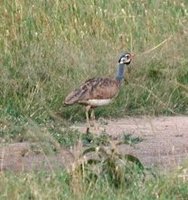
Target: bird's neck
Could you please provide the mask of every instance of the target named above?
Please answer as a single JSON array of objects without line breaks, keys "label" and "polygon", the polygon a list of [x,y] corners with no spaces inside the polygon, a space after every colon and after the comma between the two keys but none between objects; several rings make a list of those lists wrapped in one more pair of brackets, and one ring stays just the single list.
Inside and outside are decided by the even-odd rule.
[{"label": "bird's neck", "polygon": [[122,82],[123,78],[124,80],[124,76],[126,65],[124,64],[119,64],[118,67],[117,72],[116,79],[118,82]]}]

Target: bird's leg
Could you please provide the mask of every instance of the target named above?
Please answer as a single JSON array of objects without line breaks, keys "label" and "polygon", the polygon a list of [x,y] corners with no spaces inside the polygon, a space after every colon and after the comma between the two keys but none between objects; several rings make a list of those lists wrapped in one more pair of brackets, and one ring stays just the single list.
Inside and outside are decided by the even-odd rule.
[{"label": "bird's leg", "polygon": [[94,127],[92,126],[94,126],[95,117],[94,110],[95,109],[91,108],[90,121],[90,126]]},{"label": "bird's leg", "polygon": [[90,128],[90,122],[89,115],[89,111],[91,108],[92,107],[88,105],[87,107],[86,105],[86,113],[85,111],[86,116],[87,128],[86,132],[88,133]]},{"label": "bird's leg", "polygon": [[94,107],[91,111],[91,119],[93,123],[93,125],[95,129],[96,130],[100,129],[99,128],[96,122],[95,118]]}]

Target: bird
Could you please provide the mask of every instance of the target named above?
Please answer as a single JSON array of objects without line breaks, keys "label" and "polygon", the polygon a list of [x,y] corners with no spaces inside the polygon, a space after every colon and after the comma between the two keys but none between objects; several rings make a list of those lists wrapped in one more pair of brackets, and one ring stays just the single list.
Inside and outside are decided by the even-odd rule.
[{"label": "bird", "polygon": [[[118,60],[117,70],[117,74],[114,78],[104,77],[95,77],[87,80],[77,88],[71,92],[67,95],[64,101],[64,105],[66,106],[70,105],[79,104],[84,105],[86,109],[85,111],[87,126],[86,132],[89,132],[91,126],[94,126],[96,130],[97,128],[95,120],[95,116],[94,109],[100,106],[108,105],[109,104],[117,97],[120,90],[120,88],[121,84],[124,79],[126,68],[131,62],[133,57],[133,54],[124,52],[120,56]],[[90,116],[89,114],[90,111]]]}]

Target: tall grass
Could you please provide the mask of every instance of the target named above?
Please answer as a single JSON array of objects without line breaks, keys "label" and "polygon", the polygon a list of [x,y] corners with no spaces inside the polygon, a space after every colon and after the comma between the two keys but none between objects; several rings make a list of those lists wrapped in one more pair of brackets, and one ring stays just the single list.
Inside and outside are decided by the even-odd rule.
[{"label": "tall grass", "polygon": [[[83,120],[84,114],[80,106],[65,108],[62,103],[66,95],[74,88],[87,79],[96,76],[114,76],[116,69],[116,64],[119,53],[124,50],[134,52],[136,56],[126,77],[128,83],[123,85],[119,96],[113,104],[104,108],[97,109],[97,115],[105,117],[118,117],[128,115],[151,114],[149,115],[188,113],[188,21],[188,5],[187,0],[167,0],[163,1],[145,0],[140,1],[122,0],[103,0],[97,1],[77,0],[37,0],[33,1],[19,0],[2,0],[0,4],[0,129],[1,142],[16,137],[17,141],[26,139],[32,141],[45,140],[46,144],[57,146],[56,141],[62,141],[63,128],[50,120],[53,119]],[[4,173],[0,174],[0,199],[75,199],[66,173],[62,172],[58,174],[22,174],[18,176]],[[80,193],[80,198],[91,199],[171,199],[187,199],[187,182],[178,184],[176,179],[162,180],[140,184],[135,183],[130,189],[114,191],[109,187],[108,183],[101,180],[92,188],[83,186],[84,192]],[[46,128],[55,135],[53,139]],[[66,140],[66,143],[71,143],[74,138],[70,141]],[[40,127],[38,123],[44,123]]]},{"label": "tall grass", "polygon": [[[42,121],[49,117],[50,113],[61,112],[65,118],[80,119],[80,107],[63,108],[62,103],[65,95],[86,79],[95,76],[114,76],[118,54],[123,50],[131,51],[137,54],[132,65],[132,69],[128,80],[129,84],[123,86],[119,97],[113,105],[97,111],[100,116],[122,116],[126,114],[150,114],[173,113],[187,113],[188,97],[187,91],[188,75],[187,60],[188,48],[188,32],[187,28],[188,20],[187,2],[182,0],[167,1],[124,1],[106,0],[89,2],[85,0],[77,1],[73,0],[69,1],[64,0],[48,1],[11,1],[5,0],[0,2],[0,62],[1,66],[0,93],[0,105],[1,117],[6,115],[17,116],[25,116],[37,120]],[[163,41],[167,41],[157,48],[154,48]]]},{"label": "tall grass", "polygon": [[184,182],[176,176],[172,177],[167,176],[166,179],[161,177],[157,179],[144,182],[145,183],[136,182],[130,187],[116,188],[112,188],[107,181],[103,180],[98,180],[97,182],[88,184],[81,182],[79,184],[71,186],[71,180],[68,174],[64,172],[58,172],[54,174],[48,173],[33,173],[14,175],[16,174],[7,173],[0,175],[0,199],[17,199],[21,200],[34,199],[63,199],[67,200],[76,199],[96,199],[100,200],[105,199],[115,199],[119,200],[124,199],[128,200],[131,199],[135,200],[139,199],[148,200],[153,199],[168,200],[172,200],[179,199],[186,200],[188,192],[187,186],[187,182]]}]

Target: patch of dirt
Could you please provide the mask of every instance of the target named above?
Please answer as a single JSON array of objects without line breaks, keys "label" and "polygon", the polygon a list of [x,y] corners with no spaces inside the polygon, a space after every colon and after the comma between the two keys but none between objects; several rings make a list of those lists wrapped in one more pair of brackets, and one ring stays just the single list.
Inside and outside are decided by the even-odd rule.
[{"label": "patch of dirt", "polygon": [[69,168],[74,160],[73,154],[69,150],[65,149],[64,148],[60,149],[58,153],[54,155],[47,155],[43,152],[38,152],[33,149],[33,147],[37,144],[33,143],[24,142],[22,143],[15,143],[6,145],[0,148],[0,171],[12,171],[19,172],[30,171],[49,170],[53,171],[54,170],[62,168]]},{"label": "patch of dirt", "polygon": [[117,121],[109,123],[107,130],[110,134],[115,135],[118,133],[128,133],[143,139],[143,141],[137,144],[133,147],[126,145],[121,145],[118,149],[123,153],[130,153],[137,156],[145,165],[150,166],[158,166],[164,168],[162,169],[180,165],[181,164],[188,159],[188,117],[184,116],[174,117],[163,117],[153,118],[149,117],[135,118],[121,119]]},{"label": "patch of dirt", "polygon": [[[138,157],[144,165],[150,167],[154,166],[163,168],[164,169],[168,169],[172,167],[178,166],[182,164],[188,160],[188,116],[174,116],[172,117],[143,117],[127,118],[115,120],[109,120],[106,125],[101,125],[107,134],[110,134],[115,141],[120,135],[125,134],[129,134],[143,139],[143,141],[133,146],[123,144],[116,147],[122,154],[132,154]],[[74,157],[70,150],[64,149],[62,148],[56,155],[52,155],[48,156],[43,153],[37,153],[32,151],[32,143],[15,143],[0,147],[0,171],[6,170],[17,171],[26,171],[44,169],[48,169],[52,170],[63,167],[68,169],[73,161],[74,161]],[[85,130],[84,124],[81,124],[73,127],[81,131]]]}]

